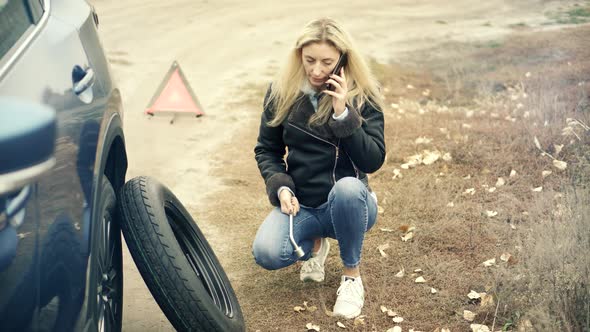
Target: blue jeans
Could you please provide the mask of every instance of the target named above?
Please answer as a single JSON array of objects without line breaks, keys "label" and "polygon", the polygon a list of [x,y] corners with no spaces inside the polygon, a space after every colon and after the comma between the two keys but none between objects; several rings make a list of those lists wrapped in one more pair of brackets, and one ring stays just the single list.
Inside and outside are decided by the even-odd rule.
[{"label": "blue jeans", "polygon": [[[328,237],[336,239],[339,245],[341,258],[345,267],[352,268],[359,266],[365,232],[375,224],[377,212],[377,202],[369,193],[366,186],[358,179],[351,177],[345,177],[336,182],[329,194],[326,202],[316,208],[302,206],[298,214],[294,217],[293,228],[293,235],[296,242],[306,253],[300,260],[306,260],[310,258],[314,243],[314,239],[320,237]],[[295,263],[298,259],[289,238],[289,216],[281,212],[277,206],[270,213],[258,229],[253,245],[253,253],[256,263],[266,269],[273,270],[282,268]]]}]

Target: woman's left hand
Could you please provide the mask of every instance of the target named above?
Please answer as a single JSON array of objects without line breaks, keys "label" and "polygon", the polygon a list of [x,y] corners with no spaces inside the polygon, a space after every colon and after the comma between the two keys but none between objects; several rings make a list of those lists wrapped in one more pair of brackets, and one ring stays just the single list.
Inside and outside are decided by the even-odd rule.
[{"label": "woman's left hand", "polygon": [[334,88],[334,91],[328,90],[323,90],[323,92],[327,94],[332,96],[332,102],[335,116],[341,115],[344,111],[346,107],[346,98],[348,91],[346,79],[344,72],[344,68],[341,67],[340,76],[334,74],[329,77],[331,78],[327,80],[326,83],[330,83]]}]

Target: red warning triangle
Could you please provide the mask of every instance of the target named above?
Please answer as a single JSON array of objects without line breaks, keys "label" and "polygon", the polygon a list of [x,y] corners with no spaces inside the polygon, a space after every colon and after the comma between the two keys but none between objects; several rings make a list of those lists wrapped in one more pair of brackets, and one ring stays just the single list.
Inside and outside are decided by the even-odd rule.
[{"label": "red warning triangle", "polygon": [[144,113],[152,115],[157,112],[171,112],[194,113],[198,116],[205,114],[199,102],[187,81],[178,63],[174,61]]}]

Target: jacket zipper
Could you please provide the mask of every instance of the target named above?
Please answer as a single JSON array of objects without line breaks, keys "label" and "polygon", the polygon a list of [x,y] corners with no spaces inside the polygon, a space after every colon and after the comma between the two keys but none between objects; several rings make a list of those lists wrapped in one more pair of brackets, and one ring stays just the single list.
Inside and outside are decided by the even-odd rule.
[{"label": "jacket zipper", "polygon": [[334,144],[311,133],[291,123],[289,123],[289,125],[317,139],[334,147],[335,149],[335,158],[333,170],[332,175],[333,184],[337,183],[336,182],[336,178],[335,174],[337,163],[337,162],[339,155],[339,146],[340,140],[338,140],[338,145],[334,145]]}]

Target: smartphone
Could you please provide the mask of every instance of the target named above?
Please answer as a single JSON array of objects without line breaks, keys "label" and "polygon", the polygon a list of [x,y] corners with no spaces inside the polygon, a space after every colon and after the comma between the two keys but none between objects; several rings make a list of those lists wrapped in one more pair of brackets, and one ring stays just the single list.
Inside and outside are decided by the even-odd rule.
[{"label": "smartphone", "polygon": [[[347,54],[343,52],[339,58],[336,64],[336,65],[330,75],[335,75],[333,74],[339,75],[342,67],[344,67],[347,63]],[[326,83],[324,87],[324,89],[333,91],[335,89],[334,88],[331,84],[327,83]]]}]

